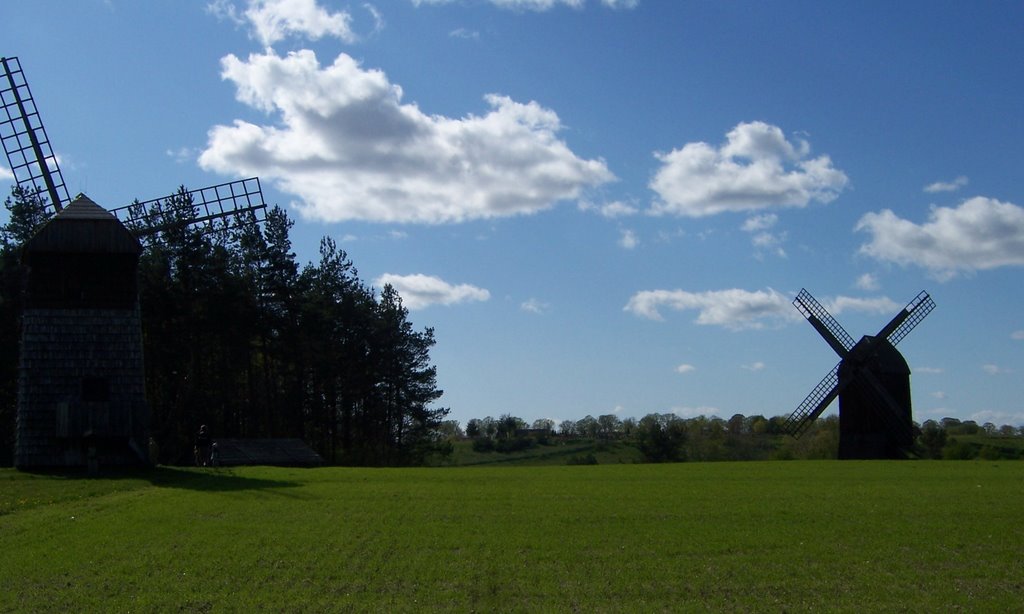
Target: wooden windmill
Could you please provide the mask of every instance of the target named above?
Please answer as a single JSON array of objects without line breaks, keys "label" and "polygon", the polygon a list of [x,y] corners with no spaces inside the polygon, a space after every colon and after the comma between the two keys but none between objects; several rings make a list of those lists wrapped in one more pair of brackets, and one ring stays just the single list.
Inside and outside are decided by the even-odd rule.
[{"label": "wooden windmill", "polygon": [[922,291],[884,327],[875,336],[865,336],[857,343],[811,294],[803,288],[793,302],[797,308],[839,356],[841,360],[820,382],[789,417],[783,429],[798,438],[838,395],[839,399],[840,439],[838,455],[840,459],[906,458],[913,445],[913,431],[909,365],[894,347],[934,309],[935,304],[927,292]]},{"label": "wooden windmill", "polygon": [[[32,194],[46,195],[55,214],[23,247],[22,261],[28,270],[19,362],[15,465],[20,468],[112,465],[125,466],[149,463],[149,411],[146,402],[140,313],[137,290],[137,263],[142,250],[138,237],[140,228],[151,234],[172,228],[145,220],[154,205],[181,201],[166,197],[107,210],[81,195],[71,200],[18,58],[0,58],[0,138],[17,185]],[[184,224],[244,223],[261,220],[265,207],[258,177],[190,191],[184,205],[193,207]]]}]

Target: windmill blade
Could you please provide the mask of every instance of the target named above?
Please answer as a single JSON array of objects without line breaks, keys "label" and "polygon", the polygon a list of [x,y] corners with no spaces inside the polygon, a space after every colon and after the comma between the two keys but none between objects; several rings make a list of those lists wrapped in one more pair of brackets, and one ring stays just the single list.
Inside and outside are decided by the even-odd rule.
[{"label": "windmill blade", "polygon": [[0,136],[10,169],[18,186],[34,193],[45,192],[56,211],[60,211],[70,200],[63,178],[19,61],[17,57],[1,57],[0,61],[3,77],[0,81]]},{"label": "windmill blade", "polygon": [[855,345],[854,340],[836,320],[828,312],[806,289],[802,289],[793,302],[796,307],[841,358],[844,358]]},{"label": "windmill blade", "polygon": [[799,438],[809,426],[828,406],[838,395],[844,386],[840,386],[838,372],[842,362],[840,362],[822,379],[789,417],[783,426],[783,430],[794,437]]},{"label": "windmill blade", "polygon": [[935,303],[927,292],[922,291],[878,333],[877,337],[886,338],[894,347],[934,309]]},{"label": "windmill blade", "polygon": [[[209,228],[216,220],[223,220],[227,225],[243,223],[245,219],[254,219],[258,222],[263,221],[266,207],[258,177],[245,179],[188,191],[195,214],[189,218],[187,225],[206,224]],[[159,203],[166,202],[176,195],[170,195],[163,197],[110,210],[114,216],[140,236],[146,236],[165,231],[178,226],[178,223],[162,223],[158,218],[161,214],[154,211]]]}]

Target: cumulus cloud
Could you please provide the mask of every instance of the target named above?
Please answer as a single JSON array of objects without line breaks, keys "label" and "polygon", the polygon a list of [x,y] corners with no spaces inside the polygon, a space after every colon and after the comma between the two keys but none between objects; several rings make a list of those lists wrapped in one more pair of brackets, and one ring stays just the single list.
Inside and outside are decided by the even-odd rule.
[{"label": "cumulus cloud", "polygon": [[859,220],[855,229],[872,235],[870,241],[860,247],[860,252],[878,260],[904,265],[915,265],[927,269],[938,280],[947,280],[959,274],[1007,266],[1024,265],[1024,209],[1014,204],[983,197],[973,197],[954,208],[944,207],[932,207],[927,222],[919,224],[900,218],[890,210],[868,213]]},{"label": "cumulus cloud", "polygon": [[584,201],[581,201],[578,206],[581,211],[596,211],[602,216],[609,219],[613,219],[635,215],[640,212],[636,207],[620,201],[615,201],[599,205]]},{"label": "cumulus cloud", "polygon": [[718,408],[710,406],[700,406],[696,407],[684,406],[677,406],[670,408],[669,412],[681,418],[695,418],[700,416],[709,417],[717,416],[721,412]]},{"label": "cumulus cloud", "polygon": [[763,231],[772,228],[778,222],[778,216],[775,214],[763,214],[749,217],[740,228],[744,231],[753,233]]},{"label": "cumulus cloud", "polygon": [[780,257],[785,257],[786,253],[782,245],[788,234],[784,232],[775,232],[771,230],[778,223],[778,216],[774,214],[764,214],[753,216],[747,219],[741,227],[743,231],[751,233],[751,241],[753,246],[758,249],[758,258],[765,251],[772,253]]},{"label": "cumulus cloud", "polygon": [[[733,330],[765,328],[766,323],[779,324],[799,321],[803,319],[798,311],[792,306],[791,298],[768,287],[768,290],[750,291],[739,289],[699,292],[689,292],[681,290],[652,290],[637,292],[623,309],[637,316],[659,321],[664,319],[659,309],[666,308],[678,311],[694,310],[698,312],[696,324],[721,326]],[[896,312],[904,306],[886,297],[869,298],[838,296],[820,301],[833,316],[848,310],[876,314],[890,314]]]},{"label": "cumulus cloud", "polygon": [[1000,366],[995,364],[985,364],[980,368],[986,373],[990,375],[997,375],[1011,373],[1011,370]]},{"label": "cumulus cloud", "polygon": [[479,40],[480,36],[479,32],[474,30],[470,30],[460,27],[449,32],[449,37],[470,40]]},{"label": "cumulus cloud", "polygon": [[471,115],[456,119],[423,113],[415,104],[403,103],[401,87],[391,83],[382,71],[364,69],[352,57],[341,53],[331,65],[322,68],[312,50],[303,50],[281,57],[270,51],[242,60],[231,54],[222,59],[222,77],[236,84],[238,101],[281,118],[277,125],[258,125],[242,120],[210,129],[207,146],[198,160],[204,169],[238,176],[259,175],[302,200],[295,205],[305,217],[330,222],[357,220],[384,222],[442,223],[536,213],[560,201],[577,199],[585,188],[614,179],[603,161],[579,159],[556,135],[562,128],[557,113],[534,102],[520,103],[499,95],[485,96],[490,111],[481,116]]},{"label": "cumulus cloud", "polygon": [[683,363],[674,368],[676,373],[682,374],[686,374],[695,371],[696,368],[692,365]]},{"label": "cumulus cloud", "polygon": [[928,193],[949,192],[956,191],[968,184],[968,178],[965,176],[959,176],[952,181],[946,182],[941,181],[930,184],[924,187],[923,190]]},{"label": "cumulus cloud", "polygon": [[979,423],[991,422],[997,424],[1024,424],[1024,412],[1011,412],[987,410],[982,410],[971,415],[969,418]]},{"label": "cumulus cloud", "polygon": [[618,243],[623,248],[629,250],[635,249],[639,245],[640,241],[639,238],[633,230],[627,229],[623,229]]},{"label": "cumulus cloud", "polygon": [[[326,37],[335,37],[346,43],[355,42],[357,38],[351,28],[352,17],[346,10],[332,13],[317,4],[317,0],[248,0],[246,9],[240,11],[235,3],[228,0],[214,0],[207,5],[207,11],[219,18],[227,19],[241,25],[248,25],[251,29],[251,36],[265,46],[269,46],[288,37],[295,37],[317,40]],[[367,5],[379,28],[383,25],[378,12],[372,6]]]},{"label": "cumulus cloud", "polygon": [[876,275],[869,273],[865,273],[858,277],[854,285],[859,289],[867,291],[874,291],[879,289],[880,285]]},{"label": "cumulus cloud", "polygon": [[14,181],[14,176],[12,172],[4,166],[0,166],[0,181]]},{"label": "cumulus cloud", "polygon": [[546,303],[535,298],[531,298],[525,301],[520,305],[520,309],[529,313],[542,314],[547,312],[549,308],[549,304]]},{"label": "cumulus cloud", "polygon": [[789,142],[779,127],[762,122],[740,123],[726,135],[726,143],[718,148],[703,142],[691,143],[667,153],[656,153],[655,157],[662,163],[648,186],[660,197],[651,207],[652,214],[700,217],[727,212],[762,210],[771,207],[804,207],[812,201],[826,203],[835,199],[848,183],[847,175],[834,167],[829,156],[809,157],[810,147],[806,141]]},{"label": "cumulus cloud", "polygon": [[754,372],[758,372],[763,370],[766,366],[764,362],[757,361],[751,364],[741,365],[741,368]]},{"label": "cumulus cloud", "polygon": [[679,311],[698,310],[697,324],[722,326],[734,330],[764,327],[764,321],[781,321],[798,319],[799,315],[790,303],[790,299],[773,289],[752,292],[740,289],[730,289],[721,291],[691,292],[680,290],[652,290],[637,292],[623,309],[638,316],[654,320],[662,320],[661,307]]},{"label": "cumulus cloud", "polygon": [[870,298],[839,296],[821,301],[824,307],[833,315],[837,315],[847,311],[853,311],[874,314],[890,314],[894,315],[906,305],[898,303],[887,297],[880,297]]},{"label": "cumulus cloud", "polygon": [[489,291],[469,284],[452,285],[437,277],[420,274],[408,275],[398,275],[387,273],[374,280],[374,285],[380,287],[390,285],[397,290],[402,299],[404,306],[411,310],[418,310],[434,305],[451,305],[468,302],[487,301],[490,297]]}]

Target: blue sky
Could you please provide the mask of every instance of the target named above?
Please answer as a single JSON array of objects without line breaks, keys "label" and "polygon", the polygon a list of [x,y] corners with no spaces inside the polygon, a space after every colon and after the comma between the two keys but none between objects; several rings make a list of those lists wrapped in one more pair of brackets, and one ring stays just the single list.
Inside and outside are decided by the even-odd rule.
[{"label": "blue sky", "polygon": [[[258,174],[268,201],[286,207],[297,222],[292,237],[300,262],[314,260],[321,235],[336,237],[366,281],[398,287],[417,327],[434,326],[438,342],[432,354],[450,417],[460,420],[511,413],[527,420],[674,412],[680,415],[788,414],[838,359],[789,303],[802,286],[822,301],[855,338],[874,333],[923,288],[939,306],[900,346],[912,369],[915,420],[950,417],[1024,426],[1024,295],[1024,193],[1021,185],[1024,83],[1024,6],[1019,3],[853,2],[655,2],[651,0],[398,0],[372,3],[301,0],[6,1],[2,9],[0,54],[20,57],[71,193],[83,192],[106,207]],[[0,191],[8,192],[12,176],[0,167]]]}]

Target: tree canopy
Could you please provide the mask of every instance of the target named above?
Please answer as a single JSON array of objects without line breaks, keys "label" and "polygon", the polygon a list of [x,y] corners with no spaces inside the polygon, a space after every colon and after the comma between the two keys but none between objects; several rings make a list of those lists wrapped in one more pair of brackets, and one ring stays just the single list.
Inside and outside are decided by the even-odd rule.
[{"label": "tree canopy", "polygon": [[[161,463],[187,463],[196,429],[205,423],[216,437],[301,437],[331,463],[382,465],[417,464],[431,450],[448,409],[433,406],[441,396],[429,353],[435,342],[433,329],[415,329],[397,291],[389,285],[377,290],[360,279],[350,256],[328,237],[321,240],[318,262],[299,265],[288,235],[293,223],[281,207],[270,208],[262,225],[251,218],[200,224],[188,191],[182,186],[173,196],[152,205],[146,217],[132,228],[144,243],[138,274],[146,369],[147,399],[151,409],[151,432],[159,448]],[[17,347],[23,270],[19,263],[20,246],[48,216],[45,198],[15,188],[4,204],[10,216],[0,232],[0,335],[9,348]],[[7,351],[0,364],[0,462],[9,461],[13,444],[17,356]]]}]

